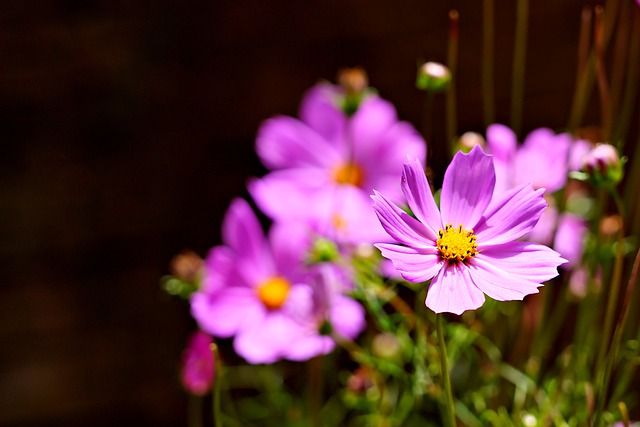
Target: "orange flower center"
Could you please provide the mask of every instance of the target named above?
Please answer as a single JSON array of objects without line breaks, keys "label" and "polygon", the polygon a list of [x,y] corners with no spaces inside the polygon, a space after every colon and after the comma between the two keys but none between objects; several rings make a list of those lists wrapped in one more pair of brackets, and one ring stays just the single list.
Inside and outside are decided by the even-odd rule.
[{"label": "orange flower center", "polygon": [[347,163],[336,167],[333,171],[333,177],[334,181],[340,184],[349,184],[358,187],[362,185],[364,178],[363,172],[361,168],[356,165],[352,163]]},{"label": "orange flower center", "polygon": [[447,224],[444,229],[439,230],[438,235],[439,237],[436,242],[441,258],[451,262],[464,261],[475,256],[478,252],[475,233],[471,230],[465,230],[461,223],[459,227],[453,228],[451,224]]},{"label": "orange flower center", "polygon": [[277,276],[267,280],[260,285],[257,290],[259,299],[270,310],[278,309],[285,303],[291,286],[288,280],[282,277]]}]

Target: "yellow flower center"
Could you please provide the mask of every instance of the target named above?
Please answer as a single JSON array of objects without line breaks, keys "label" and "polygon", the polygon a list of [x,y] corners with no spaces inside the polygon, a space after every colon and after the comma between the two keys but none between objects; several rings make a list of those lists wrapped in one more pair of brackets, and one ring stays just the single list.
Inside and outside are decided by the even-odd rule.
[{"label": "yellow flower center", "polygon": [[362,185],[364,178],[363,171],[356,165],[352,163],[347,163],[336,167],[333,171],[333,177],[334,181],[340,184],[349,184],[358,187]]},{"label": "yellow flower center", "polygon": [[279,309],[285,302],[287,298],[289,290],[291,286],[287,279],[277,276],[267,280],[257,288],[259,300],[270,310]]},{"label": "yellow flower center", "polygon": [[447,224],[444,229],[438,232],[439,237],[436,242],[441,258],[451,262],[464,261],[478,254],[476,241],[476,237],[473,230],[465,230],[461,223],[459,227],[453,228],[452,224]]}]

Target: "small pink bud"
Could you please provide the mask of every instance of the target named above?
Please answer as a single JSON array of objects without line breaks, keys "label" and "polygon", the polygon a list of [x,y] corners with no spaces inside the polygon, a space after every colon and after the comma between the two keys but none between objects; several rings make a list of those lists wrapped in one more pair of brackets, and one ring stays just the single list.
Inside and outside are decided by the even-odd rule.
[{"label": "small pink bud", "polygon": [[211,336],[201,331],[197,331],[192,334],[182,355],[182,363],[181,378],[183,386],[189,393],[200,396],[205,395],[211,389],[214,379],[214,373],[215,369],[214,362],[214,358],[211,346],[213,342]]}]

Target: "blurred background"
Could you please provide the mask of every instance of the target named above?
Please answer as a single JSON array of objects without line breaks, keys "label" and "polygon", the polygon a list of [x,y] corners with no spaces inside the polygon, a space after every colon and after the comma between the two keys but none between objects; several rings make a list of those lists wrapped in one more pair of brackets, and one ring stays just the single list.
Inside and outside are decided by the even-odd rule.
[{"label": "blurred background", "polygon": [[[163,293],[158,280],[169,271],[171,257],[186,248],[205,256],[207,249],[219,242],[221,219],[231,198],[246,195],[246,179],[265,173],[253,151],[255,133],[262,120],[277,114],[295,115],[304,90],[323,78],[334,82],[338,68],[364,66],[374,87],[397,107],[400,117],[422,128],[424,95],[414,88],[416,65],[423,60],[446,61],[449,10],[456,8],[461,15],[457,91],[460,131],[483,131],[481,88],[482,1],[250,0],[223,1],[23,0],[4,2],[0,8],[0,216],[0,394],[0,426],[93,426],[136,425],[173,426],[186,424],[186,401],[178,379],[179,358],[193,324],[186,304]],[[523,131],[544,126],[560,130],[567,124],[574,85],[580,15],[585,0],[531,1]],[[515,9],[514,1],[496,0],[496,117],[508,125]],[[436,98],[431,145],[444,144],[444,101]],[[592,107],[586,117],[597,120]],[[446,165],[434,164],[436,174]]]}]

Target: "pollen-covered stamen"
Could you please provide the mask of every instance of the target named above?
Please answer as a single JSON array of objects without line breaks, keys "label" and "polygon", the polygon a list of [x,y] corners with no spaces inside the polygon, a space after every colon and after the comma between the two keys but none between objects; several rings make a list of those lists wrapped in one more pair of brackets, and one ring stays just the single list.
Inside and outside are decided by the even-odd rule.
[{"label": "pollen-covered stamen", "polygon": [[444,230],[438,231],[438,237],[436,244],[440,254],[441,259],[448,260],[451,262],[464,261],[475,256],[478,252],[475,233],[471,230],[466,230],[461,224],[455,228],[450,224],[446,224]]},{"label": "pollen-covered stamen", "polygon": [[348,163],[337,166],[333,171],[333,178],[336,183],[343,184],[349,184],[358,187],[362,185],[364,179],[364,175],[362,169],[354,163]]},{"label": "pollen-covered stamen", "polygon": [[264,281],[257,289],[258,296],[262,303],[270,310],[278,309],[285,303],[291,286],[288,280],[280,276],[276,276]]}]

